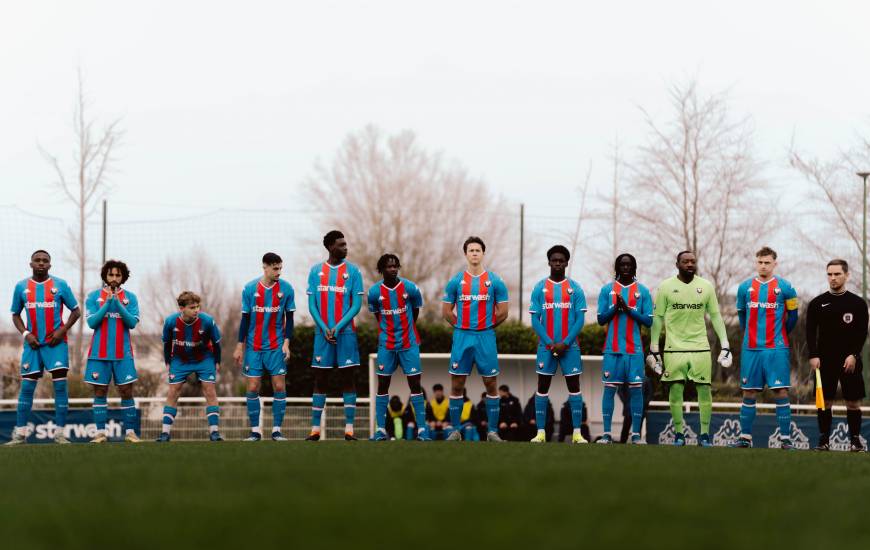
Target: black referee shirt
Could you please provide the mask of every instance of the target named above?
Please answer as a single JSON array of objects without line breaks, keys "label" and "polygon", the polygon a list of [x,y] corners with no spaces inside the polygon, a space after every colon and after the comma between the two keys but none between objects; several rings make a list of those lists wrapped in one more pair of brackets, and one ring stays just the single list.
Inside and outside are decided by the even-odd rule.
[{"label": "black referee shirt", "polygon": [[840,361],[853,354],[860,358],[861,351],[868,334],[868,312],[867,305],[861,297],[851,292],[847,291],[841,294],[823,293],[812,300],[808,307],[806,318],[807,346],[810,358],[825,358]]}]

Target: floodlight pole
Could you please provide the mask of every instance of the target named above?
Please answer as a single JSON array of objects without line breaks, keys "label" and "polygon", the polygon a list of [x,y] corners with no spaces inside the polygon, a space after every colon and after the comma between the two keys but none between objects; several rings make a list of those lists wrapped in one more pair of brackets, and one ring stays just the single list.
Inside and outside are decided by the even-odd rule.
[{"label": "floodlight pole", "polygon": [[[858,172],[857,175],[863,179],[863,197],[862,220],[862,297],[866,306],[867,300],[867,273],[868,269],[867,260],[867,183],[870,172]],[[868,365],[868,354],[870,354],[870,350],[867,350],[866,342],[862,349],[862,364]],[[865,381],[869,375],[865,367]]]}]

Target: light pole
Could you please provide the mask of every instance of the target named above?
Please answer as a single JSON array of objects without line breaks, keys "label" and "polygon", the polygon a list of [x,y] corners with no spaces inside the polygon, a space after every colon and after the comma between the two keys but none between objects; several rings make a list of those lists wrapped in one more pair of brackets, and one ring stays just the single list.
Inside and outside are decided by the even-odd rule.
[{"label": "light pole", "polygon": [[[870,172],[857,172],[857,175],[863,179],[863,197],[862,220],[862,296],[865,304],[867,303],[867,212],[867,183]],[[870,350],[868,350],[865,341],[862,354],[862,364],[868,364],[868,354],[870,354]],[[870,374],[869,375],[866,368],[864,376],[866,382]]]}]

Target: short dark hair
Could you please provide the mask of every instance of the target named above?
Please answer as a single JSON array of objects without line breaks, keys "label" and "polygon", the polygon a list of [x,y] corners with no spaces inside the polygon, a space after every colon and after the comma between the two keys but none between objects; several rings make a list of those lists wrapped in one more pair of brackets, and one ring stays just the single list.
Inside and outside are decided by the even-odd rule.
[{"label": "short dark hair", "polygon": [[383,274],[387,266],[387,264],[390,260],[394,260],[397,266],[401,268],[401,264],[399,258],[395,254],[388,253],[384,254],[378,259],[376,268],[379,273]]},{"label": "short dark hair", "polygon": [[484,254],[486,250],[486,246],[484,242],[480,237],[476,236],[470,236],[463,242],[463,253],[467,253],[467,249],[470,244],[476,243],[480,245]]},{"label": "short dark hair", "polygon": [[558,253],[562,253],[565,257],[566,261],[570,261],[570,252],[565,246],[561,245],[555,245],[549,249],[546,254],[549,262],[553,254]]},{"label": "short dark hair", "polygon": [[443,391],[443,385],[439,383],[437,383],[432,387],[433,392],[438,391]]},{"label": "short dark hair", "polygon": [[51,255],[46,250],[42,249],[38,249],[31,254],[31,261],[35,255],[39,253],[43,253],[47,255],[49,258],[50,261],[51,259]]},{"label": "short dark hair", "polygon": [[637,263],[636,259],[632,254],[626,253],[622,253],[615,258],[614,265],[615,274],[618,278],[619,274],[619,264],[623,258],[628,258],[631,262],[631,276],[634,277],[636,276],[637,268]]},{"label": "short dark hair", "polygon": [[326,249],[328,249],[339,239],[345,238],[342,232],[337,230],[331,230],[324,236],[323,240],[323,244]]},{"label": "short dark hair", "polygon": [[277,254],[272,252],[268,252],[264,254],[262,259],[262,263],[266,265],[273,265],[278,264],[283,262],[282,258]]},{"label": "short dark hair", "polygon": [[832,260],[828,262],[826,268],[831,266],[834,265],[838,265],[842,267],[844,272],[844,273],[848,273],[849,269],[847,261],[842,259],[832,259]]},{"label": "short dark hair", "polygon": [[694,256],[694,252],[690,250],[683,250],[678,253],[676,257],[676,261],[679,262],[682,255],[687,254],[693,254]]},{"label": "short dark hair", "polygon": [[119,260],[110,259],[104,263],[101,269],[101,278],[103,282],[107,283],[107,276],[110,270],[117,269],[120,271],[122,277],[121,284],[124,284],[129,278],[130,272],[126,264]]},{"label": "short dark hair", "polygon": [[756,257],[772,256],[775,261],[777,258],[777,252],[768,246],[764,246],[755,253]]},{"label": "short dark hair", "polygon": [[499,392],[500,391],[510,392],[509,387],[509,386],[505,384],[503,384],[498,387]]},{"label": "short dark hair", "polygon": [[177,297],[177,303],[179,307],[185,307],[189,305],[196,304],[201,304],[201,297],[193,292],[191,291],[184,291]]}]

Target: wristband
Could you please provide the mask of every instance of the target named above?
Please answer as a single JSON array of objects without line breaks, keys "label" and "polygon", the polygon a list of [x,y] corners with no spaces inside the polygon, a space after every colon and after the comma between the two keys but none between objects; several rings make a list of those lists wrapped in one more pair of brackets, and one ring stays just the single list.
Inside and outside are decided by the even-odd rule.
[{"label": "wristband", "polygon": [[26,330],[22,333],[22,337],[26,339],[27,335],[31,334],[31,332],[27,330]]}]

